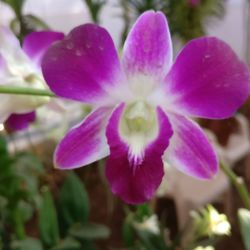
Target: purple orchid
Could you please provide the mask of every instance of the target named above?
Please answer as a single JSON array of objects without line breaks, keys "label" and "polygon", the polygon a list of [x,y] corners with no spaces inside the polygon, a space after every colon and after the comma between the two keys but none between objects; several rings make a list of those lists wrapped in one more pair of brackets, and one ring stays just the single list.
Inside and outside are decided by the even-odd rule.
[{"label": "purple orchid", "polygon": [[42,64],[42,68],[45,79],[53,92],[60,96],[93,105],[94,109],[84,120],[81,124],[71,129],[57,147],[54,157],[55,167],[62,169],[73,169],[89,164],[110,154],[106,168],[106,176],[113,192],[122,198],[126,202],[132,204],[142,203],[151,198],[159,185],[164,174],[163,165],[163,159],[180,170],[189,175],[202,179],[211,179],[218,171],[218,162],[215,152],[200,127],[188,117],[200,117],[216,119],[221,119],[231,116],[246,99],[249,93],[250,74],[245,64],[240,61],[228,45],[220,40],[213,37],[205,37],[193,40],[182,50],[173,64],[172,57],[172,43],[166,18],[162,12],[147,11],[140,16],[130,32],[124,46],[122,59],[120,63],[113,41],[105,29],[93,24],[87,24],[74,28],[65,39],[51,46],[45,55]]},{"label": "purple orchid", "polygon": [[[33,32],[26,36],[21,47],[19,42],[15,35],[6,27],[0,26],[0,85],[25,87],[46,89],[46,85],[41,72],[41,60],[45,52],[50,45],[58,40],[63,39],[64,35],[63,33],[50,31],[43,31]],[[4,122],[11,114],[25,114],[32,111],[36,108],[48,102],[50,99],[49,97],[27,96],[23,95],[15,96],[7,94],[1,94],[0,117],[0,123]]]},{"label": "purple orchid", "polygon": [[5,122],[5,127],[10,130],[13,131],[19,131],[27,129],[29,127],[30,123],[32,123],[34,122],[36,118],[36,114],[35,111],[32,111],[32,112],[21,114],[15,114],[15,113],[9,116],[7,120]]}]

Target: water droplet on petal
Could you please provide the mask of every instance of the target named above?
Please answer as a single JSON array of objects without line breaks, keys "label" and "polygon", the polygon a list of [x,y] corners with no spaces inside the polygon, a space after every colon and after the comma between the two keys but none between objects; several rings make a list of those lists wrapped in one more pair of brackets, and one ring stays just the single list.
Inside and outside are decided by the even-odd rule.
[{"label": "water droplet on petal", "polygon": [[83,51],[81,49],[77,49],[75,52],[76,56],[80,56],[79,57],[83,55]]},{"label": "water droplet on petal", "polygon": [[91,44],[90,43],[86,43],[86,47],[89,48],[91,48]]},{"label": "water droplet on petal", "polygon": [[69,42],[69,44],[68,42],[66,46],[68,50],[69,48],[69,50],[73,49],[74,45],[72,42]]}]

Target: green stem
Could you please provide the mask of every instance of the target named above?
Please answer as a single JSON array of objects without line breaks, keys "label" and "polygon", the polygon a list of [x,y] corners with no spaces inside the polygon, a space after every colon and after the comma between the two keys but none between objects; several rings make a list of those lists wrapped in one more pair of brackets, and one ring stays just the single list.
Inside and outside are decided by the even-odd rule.
[{"label": "green stem", "polygon": [[0,85],[0,93],[6,94],[21,95],[27,95],[40,96],[44,96],[55,97],[55,95],[51,92],[47,90],[43,89],[37,89],[33,88],[10,86]]},{"label": "green stem", "polygon": [[230,168],[223,163],[221,161],[220,166],[221,169],[229,179],[236,189],[246,209],[250,210],[250,194],[243,179],[235,174]]},{"label": "green stem", "polygon": [[17,209],[14,213],[14,226],[16,235],[19,240],[21,240],[25,239],[26,235],[23,221],[22,221],[20,213]]}]

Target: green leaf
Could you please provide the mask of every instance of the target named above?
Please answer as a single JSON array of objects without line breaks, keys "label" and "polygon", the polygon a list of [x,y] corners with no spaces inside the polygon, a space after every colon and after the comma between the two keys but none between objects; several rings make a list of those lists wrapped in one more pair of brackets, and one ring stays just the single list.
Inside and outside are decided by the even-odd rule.
[{"label": "green leaf", "polygon": [[55,247],[51,250],[79,250],[83,249],[81,247],[81,243],[75,239],[70,237],[68,237],[62,241],[58,244],[59,245]]},{"label": "green leaf", "polygon": [[13,241],[11,244],[11,250],[43,250],[42,244],[41,243],[38,239],[32,238],[27,238],[21,241]]},{"label": "green leaf", "polygon": [[17,205],[17,209],[20,215],[20,218],[22,222],[27,222],[32,217],[34,210],[31,204],[28,203],[22,200],[20,200]]},{"label": "green leaf", "polygon": [[100,249],[96,247],[95,243],[92,243],[94,242],[87,240],[85,240],[81,242],[82,247],[81,250],[83,249],[86,250],[98,250]]},{"label": "green leaf", "polygon": [[123,224],[122,231],[123,240],[126,246],[128,247],[132,247],[134,245],[135,239],[135,231],[132,225],[132,221],[133,217],[129,216],[128,216]]},{"label": "green leaf", "polygon": [[43,197],[40,209],[39,210],[39,226],[40,234],[43,244],[47,247],[51,247],[56,245],[59,241],[59,232],[57,215],[52,196],[50,192],[47,187],[43,189]]},{"label": "green leaf", "polygon": [[1,169],[0,184],[2,181],[2,179],[4,179],[7,173],[7,176],[11,171],[11,165],[12,161],[10,156],[9,155],[7,147],[7,143],[6,139],[2,136],[0,136],[0,171]]},{"label": "green leaf", "polygon": [[3,1],[11,6],[17,15],[20,15],[22,11],[23,3],[24,5],[25,0],[3,0]]},{"label": "green leaf", "polygon": [[150,233],[146,231],[140,230],[142,231],[137,231],[137,233],[140,239],[143,244],[144,247],[148,250],[167,250],[169,249],[165,242],[163,237],[161,235],[157,235]]},{"label": "green leaf", "polygon": [[8,199],[4,198],[6,197],[0,196],[0,213],[5,209],[6,209],[8,203]]},{"label": "green leaf", "polygon": [[0,155],[4,155],[8,154],[7,147],[7,143],[4,137],[2,136],[0,136]]},{"label": "green leaf", "polygon": [[109,228],[103,225],[90,223],[92,224],[89,224],[83,225],[79,224],[75,225],[70,229],[69,234],[77,239],[81,240],[85,240],[104,239],[108,238],[110,236],[110,232]]},{"label": "green leaf", "polygon": [[152,215],[152,211],[148,204],[144,203],[146,204],[139,205],[135,208],[137,208],[135,215],[137,220],[139,221],[143,221],[145,217],[150,217],[148,216]]},{"label": "green leaf", "polygon": [[33,30],[49,30],[49,27],[44,21],[37,17],[33,15],[29,14],[28,15],[24,15],[23,18],[23,19],[26,24],[28,28],[28,29]]},{"label": "green leaf", "polygon": [[63,226],[66,230],[76,223],[80,223],[83,224],[87,222],[89,211],[89,206],[88,197],[87,193],[83,184],[77,175],[72,172],[66,177],[66,178],[60,192],[59,197],[59,204],[60,214]]},{"label": "green leaf", "polygon": [[15,175],[16,179],[22,184],[18,184],[18,188],[19,192],[21,192],[25,195],[25,199],[34,204],[38,207],[40,199],[41,199],[39,189],[39,179],[44,173],[44,168],[42,164],[38,158],[33,155],[29,153],[20,153],[15,156],[14,164],[13,162],[13,167],[15,171]]},{"label": "green leaf", "polygon": [[100,12],[102,8],[106,2],[106,0],[84,0],[85,3],[88,8],[89,11],[91,16],[94,23],[98,23],[99,22],[99,18]]},{"label": "green leaf", "polygon": [[250,217],[250,211],[242,208],[238,210],[238,215],[240,224],[241,232],[246,249],[246,250],[250,250]]}]

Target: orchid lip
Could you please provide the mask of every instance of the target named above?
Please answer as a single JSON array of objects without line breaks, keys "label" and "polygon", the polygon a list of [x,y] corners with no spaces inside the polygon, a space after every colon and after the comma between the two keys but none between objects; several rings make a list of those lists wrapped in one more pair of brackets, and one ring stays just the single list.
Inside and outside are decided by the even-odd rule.
[{"label": "orchid lip", "polygon": [[145,147],[157,136],[158,130],[158,124],[157,120],[156,109],[150,106],[144,101],[137,101],[131,104],[124,105],[125,107],[121,116],[121,119],[119,127],[120,136],[129,147],[129,159],[132,165],[138,165],[143,160]]}]

